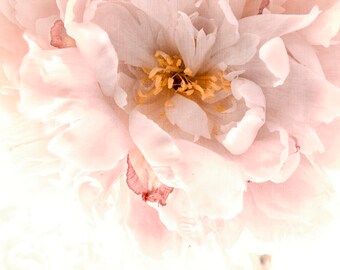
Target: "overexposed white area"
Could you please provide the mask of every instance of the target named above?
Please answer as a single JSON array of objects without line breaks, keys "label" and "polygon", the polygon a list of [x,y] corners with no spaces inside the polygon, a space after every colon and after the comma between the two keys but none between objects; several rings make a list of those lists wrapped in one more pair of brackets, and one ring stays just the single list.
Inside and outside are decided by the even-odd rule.
[{"label": "overexposed white area", "polygon": [[[260,267],[258,255],[269,253],[272,257],[272,270],[318,270],[322,269],[333,270],[340,269],[339,255],[340,245],[340,223],[338,218],[321,237],[304,243],[276,246],[258,242],[249,232],[245,231],[236,246],[223,254],[214,244],[186,249],[181,252],[181,256],[174,256],[170,251],[162,261],[153,261],[143,257],[134,244],[125,228],[115,222],[115,215],[108,216],[105,221],[91,219],[82,212],[74,195],[71,183],[60,183],[55,179],[33,178],[26,175],[20,175],[13,164],[8,161],[3,153],[1,157],[0,199],[0,269],[9,270],[61,270],[88,270],[145,269],[203,269],[262,270],[270,270]],[[337,178],[339,174],[333,173],[331,177]]]}]

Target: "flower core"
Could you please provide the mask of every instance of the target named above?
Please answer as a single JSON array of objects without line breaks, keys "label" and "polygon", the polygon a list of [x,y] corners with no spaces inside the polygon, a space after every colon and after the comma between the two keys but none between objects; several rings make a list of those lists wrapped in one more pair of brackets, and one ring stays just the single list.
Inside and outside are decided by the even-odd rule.
[{"label": "flower core", "polygon": [[145,102],[149,97],[157,95],[163,91],[169,90],[166,94],[171,95],[177,93],[189,97],[198,97],[203,101],[209,98],[214,98],[216,91],[224,90],[228,93],[230,93],[230,82],[223,77],[223,72],[219,70],[208,74],[198,75],[194,75],[192,71],[189,67],[186,67],[182,59],[178,55],[171,56],[161,51],[156,51],[155,57],[159,65],[151,69],[143,68],[142,70],[148,76],[141,79],[141,83],[145,86],[152,85],[151,91],[144,91],[138,88],[137,92],[139,97],[139,103]]}]

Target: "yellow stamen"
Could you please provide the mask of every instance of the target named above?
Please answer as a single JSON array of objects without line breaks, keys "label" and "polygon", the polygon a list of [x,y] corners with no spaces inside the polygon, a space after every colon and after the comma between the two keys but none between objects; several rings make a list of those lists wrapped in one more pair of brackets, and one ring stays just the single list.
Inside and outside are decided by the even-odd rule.
[{"label": "yellow stamen", "polygon": [[[154,90],[145,92],[142,90],[137,88],[137,94],[141,102],[146,101],[151,95],[157,95],[163,91],[172,91],[167,94],[167,98],[170,98],[175,92],[189,97],[195,100],[198,96],[202,100],[214,97],[216,92],[223,90],[230,93],[230,82],[223,77],[223,71],[215,71],[210,74],[195,75],[190,67],[186,67],[183,61],[178,55],[171,56],[161,51],[156,51],[155,57],[159,65],[150,69],[142,68],[143,72],[148,76],[140,79],[141,84],[150,89],[149,87],[154,86]],[[218,108],[217,110],[222,110],[222,108]],[[169,105],[166,101],[168,107]]]}]

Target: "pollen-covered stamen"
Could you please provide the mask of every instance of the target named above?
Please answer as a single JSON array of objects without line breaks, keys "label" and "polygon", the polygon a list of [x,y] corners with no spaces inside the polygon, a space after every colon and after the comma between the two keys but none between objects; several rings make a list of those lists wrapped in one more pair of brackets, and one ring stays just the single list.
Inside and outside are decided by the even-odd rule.
[{"label": "pollen-covered stamen", "polygon": [[230,82],[223,77],[223,71],[216,71],[210,74],[198,75],[194,75],[191,69],[185,65],[181,58],[177,55],[171,56],[161,51],[157,51],[155,57],[159,65],[151,69],[142,69],[147,76],[148,77],[140,79],[143,85],[148,85],[152,84],[153,87],[151,91],[145,91],[141,89],[136,90],[139,97],[139,102],[142,103],[149,97],[157,95],[163,91],[167,90],[171,94],[178,93],[187,96],[197,96],[202,100],[214,97],[217,91],[224,90],[230,93]]}]

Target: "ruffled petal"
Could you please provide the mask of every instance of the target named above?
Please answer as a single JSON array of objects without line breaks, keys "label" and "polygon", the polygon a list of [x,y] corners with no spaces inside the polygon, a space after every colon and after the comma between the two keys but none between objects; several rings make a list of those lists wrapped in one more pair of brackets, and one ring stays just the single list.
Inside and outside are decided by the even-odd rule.
[{"label": "ruffled petal", "polygon": [[205,148],[189,142],[177,139],[176,143],[182,153],[180,162],[175,165],[176,173],[187,185],[185,191],[188,195],[189,200],[191,205],[200,216],[206,216],[210,218],[229,218],[233,217],[241,211],[243,192],[245,187],[244,177],[239,167],[221,156]]},{"label": "ruffled petal", "polygon": [[210,134],[207,115],[197,103],[181,95],[175,94],[170,100],[173,106],[169,107],[165,106],[165,112],[168,119],[172,124],[177,126],[184,131],[196,137],[202,136],[210,139]]},{"label": "ruffled petal", "polygon": [[239,29],[240,33],[251,33],[256,35],[260,37],[262,41],[266,41],[301,29],[311,24],[317,17],[319,13],[319,9],[315,6],[308,15],[288,15],[268,14],[264,14],[260,16],[252,16],[244,18],[239,21]]},{"label": "ruffled petal", "polygon": [[116,50],[120,60],[133,66],[152,68],[157,65],[154,55],[157,49],[157,39],[160,29],[159,25],[144,13],[127,3],[106,2],[99,5],[93,20],[93,22],[100,26],[108,35],[113,45]]},{"label": "ruffled petal", "polygon": [[232,81],[231,89],[234,96],[238,100],[243,98],[249,110],[248,109],[242,119],[238,122],[232,122],[222,127],[223,134],[215,137],[233,154],[242,154],[249,148],[255,139],[258,132],[265,122],[265,99],[260,87],[251,81],[244,79],[237,79]]},{"label": "ruffled petal", "polygon": [[340,26],[340,3],[338,2],[333,6],[329,9],[321,13],[318,17],[310,26],[306,28],[301,30],[300,32],[306,39],[310,44],[315,45],[322,45],[328,48],[332,42],[332,38],[339,32]]},{"label": "ruffled petal", "polygon": [[248,225],[256,236],[260,237],[265,240],[268,239],[281,239],[287,235],[294,236],[300,236],[313,230],[320,229],[321,224],[326,224],[330,217],[329,206],[333,192],[329,181],[326,176],[315,170],[306,159],[302,159],[301,164],[293,175],[286,182],[278,184],[270,182],[262,183],[249,183],[246,196],[252,196],[253,200],[251,207],[255,207],[254,213],[248,221]]},{"label": "ruffled petal", "polygon": [[324,147],[324,152],[320,153],[315,153],[314,155],[316,159],[318,164],[320,164],[325,167],[331,169],[340,169],[340,157],[339,153],[340,145],[339,135],[340,129],[340,121],[339,117],[328,124],[324,124],[320,125],[317,129],[317,133]]},{"label": "ruffled petal", "polygon": [[103,98],[94,75],[76,49],[65,49],[49,51],[33,51],[25,57],[21,69],[21,108],[30,115],[45,121],[55,121],[56,126],[63,129],[51,142],[49,147],[51,151],[77,165],[89,169],[109,169],[127,154],[129,146],[129,137],[123,124],[114,111]]},{"label": "ruffled petal", "polygon": [[195,29],[189,17],[185,13],[181,12],[179,14],[178,23],[175,34],[175,40],[179,51],[184,62],[186,67],[191,69],[194,76],[201,66],[206,56],[212,47],[215,41],[216,37],[216,33],[206,34],[203,29],[199,30]]},{"label": "ruffled petal", "polygon": [[259,58],[265,63],[266,67],[274,76],[278,78],[278,81],[274,84],[274,88],[279,85],[282,85],[284,81],[287,77],[289,73],[289,60],[288,55],[283,42],[281,38],[277,37],[270,40],[263,44],[259,51]]},{"label": "ruffled petal", "polygon": [[307,124],[315,125],[321,122],[329,122],[340,114],[340,110],[339,106],[340,102],[340,92],[338,88],[305,67],[291,60],[290,63],[290,73],[285,82],[285,84],[274,89],[270,88],[264,88],[263,90],[266,97],[267,103],[268,120],[275,123],[280,123],[284,126],[300,125]]},{"label": "ruffled petal", "polygon": [[283,36],[282,38],[285,46],[289,52],[298,62],[307,67],[317,74],[323,77],[325,76],[319,59],[314,48],[302,37],[297,33],[293,33]]},{"label": "ruffled petal", "polygon": [[[172,187],[183,186],[183,181],[176,176],[173,171],[172,165],[178,161],[180,156],[180,151],[176,145],[173,138],[158,126],[156,123],[149,119],[143,114],[137,110],[133,110],[130,114],[129,128],[131,137],[134,142],[143,155],[155,174],[156,174],[159,180],[165,184]],[[143,132],[141,137],[141,131]]]},{"label": "ruffled petal", "polygon": [[[113,97],[117,79],[117,72],[118,62],[117,55],[111,43],[107,34],[99,27],[91,23],[82,24],[72,23],[67,26],[70,34],[76,39],[77,46],[85,60],[93,70],[100,85],[104,95]],[[94,47],[93,44],[97,44]]]},{"label": "ruffled petal", "polygon": [[288,138],[288,134],[284,129],[267,134],[256,139],[250,148],[242,155],[238,156],[235,160],[241,163],[244,167],[249,178],[253,182],[261,182],[270,180],[277,183],[287,180],[294,172],[299,164],[300,158],[300,154],[296,148],[295,143],[292,139]]}]

